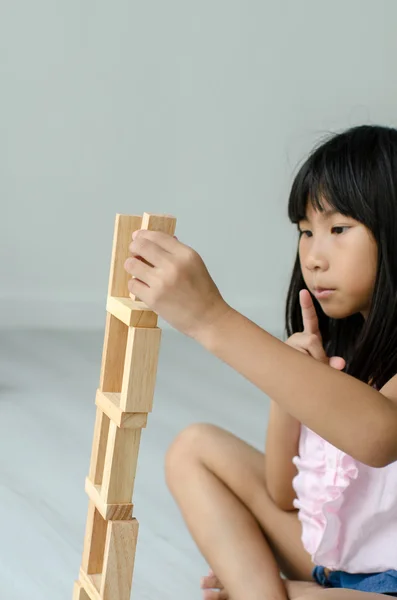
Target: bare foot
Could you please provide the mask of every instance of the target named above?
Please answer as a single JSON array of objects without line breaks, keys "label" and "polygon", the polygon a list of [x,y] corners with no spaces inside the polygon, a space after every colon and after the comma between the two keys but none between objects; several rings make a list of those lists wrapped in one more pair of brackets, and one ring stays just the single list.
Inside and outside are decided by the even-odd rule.
[{"label": "bare foot", "polygon": [[204,600],[228,600],[229,597],[227,591],[223,587],[223,586],[212,570],[210,570],[208,576],[201,578],[201,589],[203,589],[203,596]]}]

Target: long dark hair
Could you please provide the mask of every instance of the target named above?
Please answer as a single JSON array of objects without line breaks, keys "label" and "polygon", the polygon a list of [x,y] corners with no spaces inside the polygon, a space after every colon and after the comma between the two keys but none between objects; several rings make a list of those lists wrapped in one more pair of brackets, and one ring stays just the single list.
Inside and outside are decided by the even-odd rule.
[{"label": "long dark hair", "polygon": [[[342,356],[347,361],[345,372],[380,389],[397,371],[397,130],[389,127],[362,125],[330,137],[314,150],[301,167],[293,182],[289,199],[288,212],[291,223],[296,223],[305,218],[308,202],[322,212],[324,200],[339,212],[362,223],[372,232],[378,247],[378,260],[376,281],[369,314],[366,320],[360,313],[341,319],[334,319],[327,316],[316,299],[312,296],[318,317],[324,346],[328,356]],[[288,336],[303,329],[299,298],[299,291],[307,288],[303,278],[299,258],[297,254],[286,302],[286,332]]]}]

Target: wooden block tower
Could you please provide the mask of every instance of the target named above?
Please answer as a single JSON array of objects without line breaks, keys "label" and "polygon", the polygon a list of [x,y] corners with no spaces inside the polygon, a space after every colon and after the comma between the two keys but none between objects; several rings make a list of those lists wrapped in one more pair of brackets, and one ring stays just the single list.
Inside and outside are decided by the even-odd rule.
[{"label": "wooden block tower", "polygon": [[148,414],[152,409],[161,332],[157,325],[157,314],[128,292],[129,277],[124,268],[124,262],[130,256],[129,247],[132,240],[132,232],[139,229],[152,229],[174,235],[176,220],[173,216],[144,213],[143,217],[116,214],[106,313],[106,322],[100,380],[96,396],[96,415],[90,468],[85,487],[89,502],[83,554],[79,580],[75,582],[73,600],[130,600],[131,589],[138,530],[138,522],[133,515],[132,497],[142,428],[146,426]]}]

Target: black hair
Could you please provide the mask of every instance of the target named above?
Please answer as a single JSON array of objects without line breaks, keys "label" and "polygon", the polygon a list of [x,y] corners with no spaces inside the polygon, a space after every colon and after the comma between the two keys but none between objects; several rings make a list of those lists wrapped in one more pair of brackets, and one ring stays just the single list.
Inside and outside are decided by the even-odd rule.
[{"label": "black hair", "polygon": [[[345,372],[380,389],[397,371],[397,129],[372,125],[362,125],[332,136],[321,143],[309,156],[299,170],[293,182],[289,198],[288,212],[291,222],[297,224],[306,217],[308,201],[318,210],[322,212],[324,200],[341,214],[351,217],[365,225],[372,232],[378,248],[378,260],[375,287],[367,320],[359,313],[340,319],[335,319],[327,316],[314,296],[312,298],[317,313],[324,346],[328,356],[342,356],[346,361]],[[288,336],[303,329],[299,297],[299,291],[307,288],[303,278],[298,252],[293,270],[286,303],[286,332]]]}]

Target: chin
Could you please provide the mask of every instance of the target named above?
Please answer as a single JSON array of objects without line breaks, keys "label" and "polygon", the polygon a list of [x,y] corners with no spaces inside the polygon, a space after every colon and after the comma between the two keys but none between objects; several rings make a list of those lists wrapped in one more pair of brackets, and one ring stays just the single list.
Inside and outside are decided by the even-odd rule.
[{"label": "chin", "polygon": [[357,309],[349,309],[345,307],[338,306],[326,305],[324,302],[321,306],[323,313],[330,318],[335,319],[344,319],[349,317],[359,312]]}]

